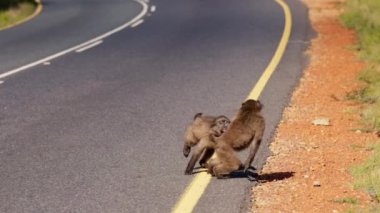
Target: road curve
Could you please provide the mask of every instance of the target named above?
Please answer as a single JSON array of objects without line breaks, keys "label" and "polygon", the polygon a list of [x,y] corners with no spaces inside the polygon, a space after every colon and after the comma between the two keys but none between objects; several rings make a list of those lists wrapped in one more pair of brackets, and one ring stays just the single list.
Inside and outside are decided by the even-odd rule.
[{"label": "road curve", "polygon": [[[274,1],[260,0],[245,0],[239,1],[185,0],[177,1],[161,0],[149,2],[150,9],[154,6],[155,12],[145,18],[140,25],[120,32],[111,36],[98,45],[79,53],[73,52],[53,60],[50,65],[39,65],[4,79],[4,83],[0,85],[0,204],[0,212],[170,212],[192,177],[183,175],[187,160],[181,154],[183,129],[196,113],[233,115],[259,78],[273,56],[283,31],[284,18],[282,9]],[[308,25],[306,9],[298,2],[288,2],[293,16],[292,34],[284,57],[260,97],[265,106],[264,114],[267,120],[266,138],[255,166],[260,168],[268,153],[267,145],[293,88],[297,83],[305,61],[303,52],[309,38],[310,29]],[[226,180],[213,179],[195,208],[193,212],[240,212],[249,207],[251,183],[245,177]],[[102,1],[67,1],[61,6],[76,7],[77,2],[82,6],[78,13],[96,8],[108,8],[115,17],[124,16],[131,12],[131,18],[138,13],[140,6],[132,1],[117,1],[113,4],[106,4]],[[66,28],[64,37],[76,44],[78,34],[70,34],[70,30]],[[48,5],[50,1],[46,1],[45,13],[52,12],[56,17],[67,16],[57,9],[49,11]],[[20,47],[34,45],[23,36],[19,37]],[[8,44],[3,39],[4,33],[0,31],[0,48]],[[96,36],[101,30],[95,26],[91,28]],[[21,59],[17,63],[4,68],[24,65]],[[30,26],[22,25],[14,29],[22,31]],[[61,24],[75,25],[69,18]],[[130,5],[130,9],[121,8],[120,4]],[[21,54],[14,54],[14,59],[21,58]],[[35,38],[50,34],[46,31]]]},{"label": "road curve", "polygon": [[46,0],[41,2],[43,3],[43,10],[39,15],[27,22],[9,29],[4,30],[0,32],[0,45],[2,50],[0,60],[0,74],[28,64],[70,48],[94,38],[104,33],[123,25],[137,16],[142,11],[142,5],[136,1],[113,0],[109,1],[103,1],[99,0],[93,1],[78,0],[80,1],[68,0]]}]

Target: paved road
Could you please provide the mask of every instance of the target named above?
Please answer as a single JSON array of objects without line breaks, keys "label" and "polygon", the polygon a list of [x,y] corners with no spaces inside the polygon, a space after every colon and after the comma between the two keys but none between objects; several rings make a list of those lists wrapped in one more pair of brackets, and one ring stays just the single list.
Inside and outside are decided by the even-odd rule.
[{"label": "paved road", "polygon": [[[1,79],[0,96],[0,212],[169,212],[175,204],[192,177],[183,175],[187,160],[182,155],[182,137],[185,126],[197,112],[233,116],[256,82],[272,57],[283,31],[284,17],[281,7],[273,1],[263,0],[220,1],[202,0],[185,0],[177,1],[161,0],[149,2],[149,12],[154,4],[156,10],[145,14],[144,23],[134,28],[130,27],[106,38],[97,46],[79,53],[74,51],[50,61],[50,65],[38,65]],[[142,11],[141,3],[127,0],[45,0],[43,13],[32,21],[9,30],[0,31],[0,74],[32,62],[91,39],[130,21]],[[289,5],[293,15],[293,30],[285,56],[261,96],[267,121],[266,139],[255,166],[260,168],[268,154],[267,144],[275,129],[283,108],[287,104],[292,88],[296,85],[305,61],[303,55],[310,33],[305,9],[299,2],[291,1]],[[213,180],[195,208],[194,212],[239,212],[249,206],[249,188],[254,184],[245,178],[224,180]]]}]

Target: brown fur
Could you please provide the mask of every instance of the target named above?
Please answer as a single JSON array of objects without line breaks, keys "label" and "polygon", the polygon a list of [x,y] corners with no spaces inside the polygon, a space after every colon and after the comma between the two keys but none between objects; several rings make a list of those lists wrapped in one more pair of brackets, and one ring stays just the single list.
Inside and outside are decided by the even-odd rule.
[{"label": "brown fur", "polygon": [[208,169],[209,173],[218,177],[222,177],[229,174],[233,171],[238,170],[242,165],[240,161],[235,155],[235,151],[239,151],[247,149],[251,144],[250,153],[243,166],[245,171],[249,168],[254,158],[262,139],[265,127],[265,121],[260,112],[262,108],[262,104],[258,101],[250,99],[243,103],[235,118],[222,136],[216,139],[215,153],[216,157],[209,162]]},{"label": "brown fur", "polygon": [[183,154],[186,158],[188,156],[193,146],[198,145],[195,150],[189,162],[185,171],[185,174],[192,174],[195,164],[205,150],[205,152],[200,162],[201,166],[204,167],[206,163],[213,154],[215,147],[215,137],[221,136],[227,128],[231,121],[225,116],[216,116],[218,117],[210,116],[203,116],[202,113],[197,113],[194,117],[193,122],[187,127],[184,138]]}]

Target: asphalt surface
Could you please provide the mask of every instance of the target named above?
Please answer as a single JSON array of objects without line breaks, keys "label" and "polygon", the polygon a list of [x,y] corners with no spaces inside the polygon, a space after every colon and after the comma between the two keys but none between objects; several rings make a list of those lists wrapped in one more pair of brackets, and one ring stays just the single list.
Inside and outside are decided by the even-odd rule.
[{"label": "asphalt surface", "polygon": [[[252,88],[271,59],[283,32],[284,16],[282,9],[275,1],[261,0],[243,0],[239,1],[183,0],[175,1],[162,0],[149,2],[158,8],[144,17],[144,23],[134,28],[130,27],[105,39],[102,44],[80,53],[72,52],[51,61],[49,65],[39,65],[0,80],[4,81],[0,86],[0,212],[170,212],[192,177],[183,175],[188,160],[182,156],[182,137],[186,125],[197,112],[216,115],[223,114],[232,117]],[[45,0],[43,13],[29,22],[11,29],[0,32],[0,74],[86,41],[126,22],[141,12],[141,5],[135,1],[121,0]],[[287,50],[279,66],[268,83],[260,98],[264,105],[264,114],[267,124],[264,143],[254,164],[260,169],[269,153],[267,146],[292,91],[299,79],[306,60],[303,53],[310,36],[306,9],[297,1],[288,1],[293,17],[293,29]],[[213,179],[193,212],[240,212],[249,208],[250,188],[254,183],[244,177],[225,180]],[[241,153],[242,159],[246,158],[246,153]]]}]

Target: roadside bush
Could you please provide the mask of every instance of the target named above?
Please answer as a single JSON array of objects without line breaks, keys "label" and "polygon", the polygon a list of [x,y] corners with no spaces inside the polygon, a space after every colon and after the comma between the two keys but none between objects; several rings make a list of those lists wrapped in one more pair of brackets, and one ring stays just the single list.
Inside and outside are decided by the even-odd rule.
[{"label": "roadside bush", "polygon": [[357,188],[362,188],[378,202],[380,202],[380,143],[378,142],[368,147],[368,149],[371,149],[374,153],[367,161],[360,165],[353,167],[351,170],[352,175],[356,178],[355,185],[353,185]]},{"label": "roadside bush", "polygon": [[[357,33],[359,40],[357,45],[357,49],[360,57],[368,62],[367,68],[361,72],[358,79],[366,83],[366,87],[348,94],[348,98],[354,99],[361,102],[366,103],[366,107],[361,113],[363,120],[372,126],[374,130],[380,130],[380,0],[346,0],[345,7],[345,11],[341,18],[344,25],[355,30]],[[376,142],[373,146],[368,148],[374,151],[372,156],[365,162],[352,168],[351,172],[355,179],[355,187],[363,189],[378,202],[363,212],[380,212],[380,142]]]},{"label": "roadside bush", "polygon": [[0,30],[21,22],[21,21],[26,19],[35,12],[35,10],[37,7],[37,3],[33,0],[0,0]]},{"label": "roadside bush", "polygon": [[380,63],[380,0],[347,0],[345,13],[342,17],[343,22],[347,27],[352,28],[356,30],[359,36],[359,41],[358,48],[362,57],[372,62]]},{"label": "roadside bush", "polygon": [[346,27],[354,29],[357,33],[359,40],[357,46],[360,58],[368,61],[369,65],[360,75],[359,79],[367,83],[366,87],[359,91],[349,94],[349,98],[353,98],[358,101],[364,102],[369,104],[367,108],[362,112],[362,116],[367,123],[373,126],[375,130],[380,130],[380,0],[347,0],[345,6],[345,13],[340,17]]},{"label": "roadside bush", "polygon": [[21,3],[27,2],[35,4],[35,1],[33,0],[0,0],[0,10],[6,10],[12,7],[16,7]]}]

